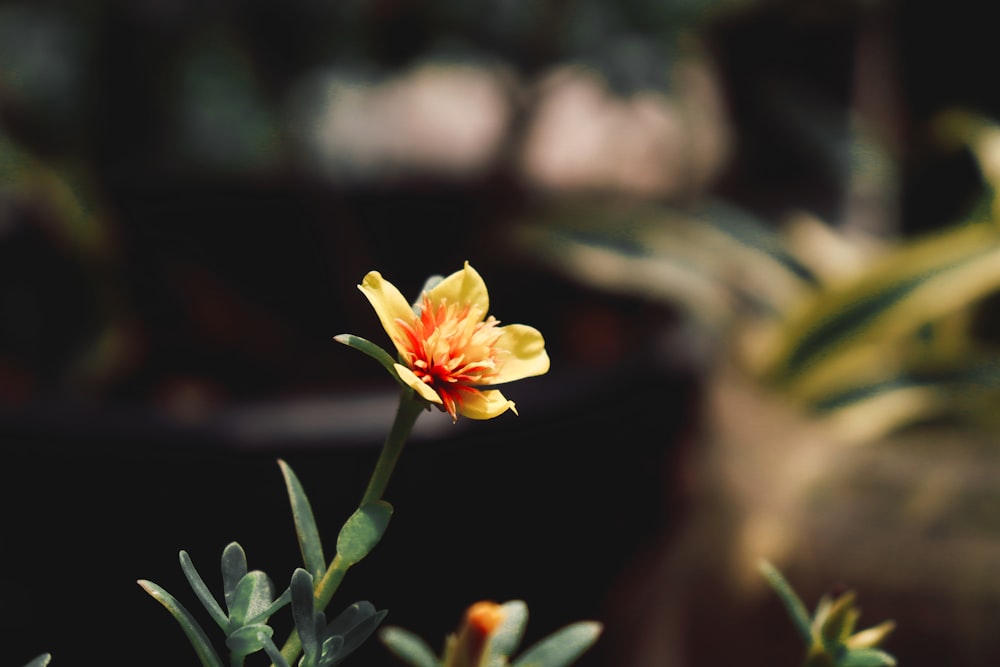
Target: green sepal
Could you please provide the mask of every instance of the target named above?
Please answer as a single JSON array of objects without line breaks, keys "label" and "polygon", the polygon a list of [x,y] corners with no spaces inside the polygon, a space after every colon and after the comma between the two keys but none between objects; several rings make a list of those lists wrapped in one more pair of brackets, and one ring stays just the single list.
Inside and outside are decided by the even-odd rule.
[{"label": "green sepal", "polygon": [[779,597],[786,608],[796,629],[807,646],[813,642],[810,616],[804,604],[784,577],[770,562],[763,560],[759,562],[759,569],[770,585]]},{"label": "green sepal", "polygon": [[897,664],[895,658],[886,652],[876,648],[860,648],[858,649],[850,649],[839,663],[839,667],[891,667]]},{"label": "green sepal", "polygon": [[516,651],[523,638],[528,619],[528,609],[526,603],[520,600],[511,600],[502,604],[503,611],[503,621],[493,636],[488,649],[490,654],[489,664],[500,658],[503,664]]},{"label": "green sepal", "polygon": [[178,554],[181,568],[189,584],[199,600],[212,618],[224,632],[229,632],[229,620],[227,615],[210,591],[194,565],[188,553],[183,550]]},{"label": "green sepal", "polygon": [[52,654],[46,653],[40,655],[36,657],[23,667],[47,667],[51,660]]},{"label": "green sepal", "polygon": [[273,629],[264,623],[253,623],[241,627],[237,629],[226,638],[226,645],[234,657],[241,658],[260,651],[265,648],[267,641],[273,634]]},{"label": "green sepal", "polygon": [[602,624],[592,621],[584,621],[569,625],[544,638],[520,656],[512,663],[512,667],[565,667],[573,662],[596,642],[601,633],[603,628]]},{"label": "green sepal", "polygon": [[347,565],[352,565],[362,560],[373,549],[383,536],[392,514],[392,506],[387,502],[380,500],[365,505],[357,509],[348,519],[343,526],[337,538],[337,554]]},{"label": "green sepal", "polygon": [[181,603],[159,586],[148,580],[138,580],[138,584],[155,599],[160,602],[177,621],[188,638],[200,660],[203,667],[224,667],[222,660],[215,651],[202,628]]},{"label": "green sepal", "polygon": [[299,480],[289,465],[280,458],[278,462],[285,480],[297,536],[305,568],[310,573],[315,577],[321,577],[326,569],[326,561],[323,551],[318,528],[307,496]]},{"label": "green sepal", "polygon": [[382,348],[368,340],[352,334],[341,334],[334,336],[334,340],[365,353],[383,365],[392,377],[403,386],[407,386],[401,379],[394,367],[396,360],[387,352]]},{"label": "green sepal", "polygon": [[380,640],[393,655],[413,667],[440,667],[441,662],[426,642],[417,635],[400,627],[391,626],[383,629],[378,636]]}]

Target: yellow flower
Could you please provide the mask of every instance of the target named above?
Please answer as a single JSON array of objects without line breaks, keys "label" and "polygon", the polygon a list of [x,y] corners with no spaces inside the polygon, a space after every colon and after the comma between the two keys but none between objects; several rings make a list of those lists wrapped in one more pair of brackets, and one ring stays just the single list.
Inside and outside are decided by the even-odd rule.
[{"label": "yellow flower", "polygon": [[515,324],[503,326],[492,316],[487,317],[489,298],[485,283],[477,271],[466,262],[463,269],[448,276],[421,295],[417,308],[412,307],[397,288],[375,271],[368,272],[359,288],[369,300],[398,352],[399,362],[394,367],[401,380],[426,400],[439,406],[456,420],[459,415],[474,419],[491,419],[511,409],[516,413],[515,404],[491,386],[546,373],[550,366],[541,333],[529,326]]}]

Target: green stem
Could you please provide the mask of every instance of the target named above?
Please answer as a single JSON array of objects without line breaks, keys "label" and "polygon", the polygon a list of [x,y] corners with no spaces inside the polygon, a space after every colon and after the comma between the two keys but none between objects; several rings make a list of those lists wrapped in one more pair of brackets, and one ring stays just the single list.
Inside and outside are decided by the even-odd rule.
[{"label": "green stem", "polygon": [[[408,437],[417,419],[427,404],[410,389],[404,389],[401,395],[394,421],[382,448],[359,507],[381,500]],[[345,562],[336,554],[314,590],[315,608],[320,611],[325,611],[351,564]],[[302,651],[301,640],[294,629],[281,650],[281,655],[289,665],[293,664]]]},{"label": "green stem", "polygon": [[413,427],[417,418],[428,404],[415,395],[411,389],[405,389],[402,393],[393,424],[384,444],[366,490],[359,505],[361,507],[381,499],[399,459],[404,445]]}]

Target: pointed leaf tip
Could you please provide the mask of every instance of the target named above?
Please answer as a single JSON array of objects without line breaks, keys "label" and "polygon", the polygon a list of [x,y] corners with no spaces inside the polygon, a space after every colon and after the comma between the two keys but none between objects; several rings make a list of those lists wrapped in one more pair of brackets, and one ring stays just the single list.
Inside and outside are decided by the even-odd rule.
[{"label": "pointed leaf tip", "polygon": [[298,477],[287,463],[279,459],[279,463],[285,482],[300,550],[306,570],[315,577],[320,578],[327,568],[318,527],[307,495]]},{"label": "pointed leaf tip", "polygon": [[390,626],[382,629],[378,634],[378,639],[398,658],[412,667],[440,667],[440,662],[438,658],[422,638],[411,632],[395,626]]},{"label": "pointed leaf tip", "polygon": [[395,379],[403,385],[394,367],[396,361],[386,350],[366,339],[352,334],[340,334],[334,337],[335,341],[339,342],[362,352],[379,362],[389,373]]},{"label": "pointed leaf tip", "polygon": [[593,621],[583,621],[569,625],[541,640],[514,661],[513,667],[566,667],[572,663],[592,646],[596,642],[603,630],[603,624]]}]

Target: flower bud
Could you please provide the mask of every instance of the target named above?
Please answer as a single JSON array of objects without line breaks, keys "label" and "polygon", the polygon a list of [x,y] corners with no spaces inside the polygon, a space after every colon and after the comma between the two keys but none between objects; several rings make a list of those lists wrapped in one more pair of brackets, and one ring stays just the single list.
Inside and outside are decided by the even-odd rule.
[{"label": "flower bud", "polygon": [[481,601],[472,605],[466,610],[462,624],[457,633],[448,638],[443,667],[486,667],[488,660],[490,642],[504,621],[505,613],[503,606],[491,601]]}]

